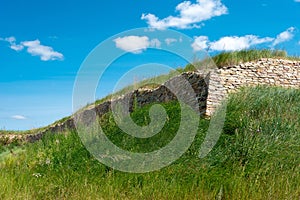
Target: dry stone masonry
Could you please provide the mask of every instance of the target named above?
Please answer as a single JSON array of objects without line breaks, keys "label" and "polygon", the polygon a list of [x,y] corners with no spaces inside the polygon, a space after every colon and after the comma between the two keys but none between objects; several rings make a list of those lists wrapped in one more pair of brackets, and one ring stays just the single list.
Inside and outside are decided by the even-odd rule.
[{"label": "dry stone masonry", "polygon": [[[212,70],[205,74],[201,71],[184,73],[167,81],[166,83],[154,89],[141,89],[133,91],[116,99],[107,101],[95,106],[91,106],[82,111],[80,115],[81,117],[88,116],[89,111],[95,112],[99,118],[111,110],[111,106],[114,101],[129,101],[128,112],[132,112],[135,106],[142,107],[142,106],[156,102],[158,103],[171,101],[177,99],[176,95],[169,90],[167,86],[176,84],[180,87],[181,83],[179,77],[187,80],[193,89],[197,100],[200,114],[204,115],[211,116],[220,103],[229,93],[237,91],[240,87],[249,86],[265,85],[272,86],[278,86],[290,88],[300,88],[300,61],[296,61],[279,59],[259,59],[261,60],[230,66],[228,66]],[[57,133],[69,129],[75,129],[74,120],[74,116],[61,123],[58,123],[50,126],[45,130],[36,134],[26,135],[21,139],[31,142],[38,140],[47,132]],[[183,90],[181,95],[185,95]],[[16,136],[18,139],[20,136]]]},{"label": "dry stone masonry", "polygon": [[261,59],[257,61],[244,63],[237,65],[229,66],[214,70],[210,72],[209,87],[206,112],[207,115],[211,115],[216,108],[219,104],[221,99],[223,99],[228,93],[233,92],[244,86],[255,86],[260,85],[277,86],[289,88],[300,88],[300,61],[296,61],[279,59],[268,59]]}]

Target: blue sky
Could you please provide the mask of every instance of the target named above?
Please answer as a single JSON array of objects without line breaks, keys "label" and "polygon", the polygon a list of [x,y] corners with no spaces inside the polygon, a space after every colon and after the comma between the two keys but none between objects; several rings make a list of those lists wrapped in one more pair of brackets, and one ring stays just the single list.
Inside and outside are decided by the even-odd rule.
[{"label": "blue sky", "polygon": [[[193,38],[191,47],[195,52],[201,49],[208,50],[209,54],[213,55],[221,51],[228,51],[251,48],[267,48],[284,49],[291,55],[300,55],[300,0],[245,0],[241,1],[219,0],[196,0],[190,1],[172,0],[156,1],[144,0],[132,1],[126,0],[104,1],[68,1],[46,0],[42,1],[32,0],[2,0],[0,4],[0,105],[0,129],[24,130],[44,126],[72,113],[72,99],[73,87],[76,75],[81,65],[90,52],[100,43],[108,38],[127,30],[143,27],[153,30],[173,29]],[[129,53],[114,62],[115,66],[104,78],[104,89],[97,92],[96,97],[102,97],[111,91],[105,88],[117,77],[116,73],[124,73],[136,65],[146,60],[158,62],[175,67],[184,65],[183,61],[171,55],[148,50],[151,46],[159,46],[164,42],[169,45],[178,41],[180,39],[169,38],[165,41],[156,41],[140,35],[125,35],[113,39],[115,48]]]}]

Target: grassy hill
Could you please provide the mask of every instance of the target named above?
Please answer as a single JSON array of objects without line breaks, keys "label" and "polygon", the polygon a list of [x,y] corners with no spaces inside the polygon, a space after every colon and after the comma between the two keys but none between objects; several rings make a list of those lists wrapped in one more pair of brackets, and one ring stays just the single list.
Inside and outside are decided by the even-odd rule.
[{"label": "grassy hill", "polygon": [[[231,95],[229,99],[224,130],[217,144],[207,157],[203,159],[198,158],[199,149],[209,124],[209,119],[200,119],[199,124],[199,129],[195,140],[189,149],[181,158],[171,165],[158,171],[142,174],[133,174],[120,172],[105,166],[94,159],[84,147],[76,133],[72,132],[56,135],[48,134],[40,141],[20,147],[0,156],[0,199],[300,199],[300,193],[300,114],[300,91],[295,89],[289,89],[262,87],[245,88],[238,93]],[[123,148],[138,152],[152,151],[166,145],[173,137],[179,125],[179,106],[177,102],[163,104],[170,118],[162,132],[150,139],[138,139],[130,137],[122,132],[113,121],[111,113],[106,114],[101,120],[102,127],[107,131],[107,135],[114,143]],[[133,111],[132,118],[137,124],[144,125],[149,124],[148,112],[151,105]]]}]

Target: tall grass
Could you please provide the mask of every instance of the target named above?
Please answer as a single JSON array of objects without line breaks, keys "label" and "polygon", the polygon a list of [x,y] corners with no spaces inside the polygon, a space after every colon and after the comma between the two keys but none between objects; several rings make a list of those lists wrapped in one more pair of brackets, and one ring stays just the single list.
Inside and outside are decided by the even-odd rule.
[{"label": "tall grass", "polygon": [[255,49],[251,49],[249,50],[244,50],[229,52],[223,52],[217,55],[212,58],[215,63],[218,67],[222,67],[227,66],[239,64],[251,61],[255,61],[260,59],[263,58],[278,58],[294,60],[299,60],[299,57],[296,57],[288,56],[286,51],[282,50],[275,50],[265,49],[259,50]]},{"label": "tall grass", "polygon": [[[198,158],[199,149],[209,124],[207,119],[200,119],[198,133],[196,139],[189,149],[181,158],[171,165],[158,171],[142,174],[134,174],[119,172],[103,165],[93,158],[84,147],[76,133],[70,131],[60,135],[47,134],[39,143],[27,144],[22,151],[3,156],[0,165],[0,199],[300,199],[300,137],[299,133],[300,127],[300,101],[300,91],[289,89],[256,87],[258,88],[245,88],[240,92],[230,96],[224,130],[217,144],[209,155],[203,159]],[[130,138],[117,127],[109,112],[101,121],[103,128],[108,132],[107,136],[124,149],[143,152],[152,150],[162,147],[171,140],[179,125],[178,110],[179,112],[178,102],[163,103],[170,119],[162,133],[148,141]],[[140,125],[145,125],[149,123],[148,113],[150,105],[136,110],[132,114],[133,120]]]}]

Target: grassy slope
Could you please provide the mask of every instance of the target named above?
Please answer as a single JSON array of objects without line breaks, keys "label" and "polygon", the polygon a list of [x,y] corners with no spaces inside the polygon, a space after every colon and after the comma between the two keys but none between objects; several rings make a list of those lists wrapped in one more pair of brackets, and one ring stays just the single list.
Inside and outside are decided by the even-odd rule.
[{"label": "grassy slope", "polygon": [[286,51],[278,50],[272,50],[266,49],[260,50],[252,49],[250,50],[245,50],[230,52],[223,52],[213,57],[213,59],[217,66],[220,67],[238,64],[247,62],[251,61],[255,61],[260,59],[263,58],[277,58],[290,59],[297,60],[300,58],[292,57],[288,56]]},{"label": "grassy slope", "polygon": [[[282,50],[273,50],[265,49],[259,50],[255,49],[252,49],[248,50],[244,50],[229,52],[223,52],[212,57],[212,60],[216,66],[220,68],[224,67],[243,63],[252,61],[256,61],[260,59],[265,58],[283,59],[299,61],[300,59],[299,57],[295,57],[287,55],[287,52]],[[200,68],[202,63],[201,61],[195,61],[194,63],[190,64],[188,64],[185,68],[181,69],[178,70],[181,71],[192,71],[195,69],[194,65],[199,65]]]},{"label": "grassy slope", "polygon": [[[188,151],[178,160],[170,166],[159,171],[143,174],[129,174],[113,170],[97,162],[86,150],[75,133],[69,133],[65,135],[47,135],[43,140],[33,144],[28,144],[20,154],[8,156],[0,165],[0,199],[108,199],[230,199],[300,199],[300,134],[300,115],[300,91],[275,88],[256,88],[252,89],[245,89],[241,92],[231,96],[228,107],[224,132],[212,152],[203,161],[197,158],[198,151],[209,123],[205,118],[199,122],[199,129],[196,139]],[[142,140],[136,140],[122,134],[113,121],[109,113],[102,120],[102,125],[106,131],[110,131],[108,136],[125,149],[131,147],[135,151],[144,151],[144,149],[156,149],[155,143],[162,147],[172,138],[178,126],[178,105],[175,101],[164,105],[171,119],[166,126],[169,127],[155,138],[146,142]],[[147,116],[149,106],[137,110],[131,115],[138,124],[147,124],[149,120]]]}]

